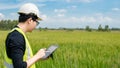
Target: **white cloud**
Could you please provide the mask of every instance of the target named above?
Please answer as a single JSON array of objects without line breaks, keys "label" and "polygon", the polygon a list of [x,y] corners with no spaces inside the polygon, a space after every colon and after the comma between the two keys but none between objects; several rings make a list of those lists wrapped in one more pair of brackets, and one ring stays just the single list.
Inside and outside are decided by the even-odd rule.
[{"label": "white cloud", "polygon": [[76,9],[78,7],[74,5],[70,7],[73,9]]},{"label": "white cloud", "polygon": [[55,9],[54,12],[61,13],[66,13],[68,11],[65,9]]},{"label": "white cloud", "polygon": [[[8,4],[1,4],[0,2],[0,10],[12,9],[21,8],[19,7],[26,3],[28,2],[24,1],[18,4],[12,4],[6,3]],[[47,6],[46,5],[46,4],[35,4],[39,7]]]},{"label": "white cloud", "polygon": [[96,1],[94,0],[66,0],[66,2],[79,2],[88,3]]},{"label": "white cloud", "polygon": [[[41,2],[39,3],[48,2],[84,2],[88,3],[96,1],[97,0],[25,0],[24,2]],[[22,0],[18,0],[19,2],[23,2],[24,1]]]},{"label": "white cloud", "polygon": [[15,16],[18,15],[17,12],[15,13],[10,13],[11,16]]},{"label": "white cloud", "polygon": [[1,13],[0,14],[0,20],[4,19],[5,16]]},{"label": "white cloud", "polygon": [[[24,1],[31,2],[43,2],[52,1],[50,2],[55,1],[57,0],[55,0],[26,0]],[[20,0],[18,1],[22,1],[24,0]]]},{"label": "white cloud", "polygon": [[78,23],[101,23],[112,22],[112,18],[105,16],[97,17],[99,16],[85,16],[81,17],[73,17],[67,20],[69,20],[70,23],[70,21]]},{"label": "white cloud", "polygon": [[6,9],[12,9],[17,8],[21,5],[17,4],[19,5],[12,5],[8,4],[10,5],[6,4],[1,4],[0,6],[0,10],[3,9],[1,10]]},{"label": "white cloud", "polygon": [[41,14],[41,18],[44,20],[48,19],[47,18],[47,15],[43,14]]},{"label": "white cloud", "polygon": [[17,20],[19,16],[20,15],[16,12],[11,13],[7,14],[8,16],[7,15],[6,19]]},{"label": "white cloud", "polygon": [[67,2],[71,2],[71,0],[66,0]]},{"label": "white cloud", "polygon": [[81,17],[80,20],[82,22],[86,22],[95,23],[96,21],[95,17],[90,16],[92,17],[86,16],[85,17]]},{"label": "white cloud", "polygon": [[68,11],[65,9],[55,9],[54,12],[56,13],[57,17],[62,17],[66,15],[64,14]]},{"label": "white cloud", "polygon": [[80,23],[78,24],[85,23],[83,24],[88,23],[94,24],[92,23],[97,24],[101,23],[99,24],[111,23],[115,20],[113,19],[112,18],[107,16],[104,16],[100,15],[102,16],[98,15],[91,15],[93,16],[89,16],[75,17],[48,17],[45,21],[45,22],[54,23],[58,22],[62,24],[63,23]]},{"label": "white cloud", "polygon": [[112,20],[112,18],[105,16],[107,17],[102,16],[100,17],[95,18],[97,19],[97,21],[105,23],[103,22],[111,22]]},{"label": "white cloud", "polygon": [[100,13],[96,13],[98,14],[95,14],[87,16],[83,16],[79,17],[71,16],[67,17],[69,16],[54,17],[56,16],[48,17],[44,20],[40,22],[46,22],[44,23],[43,23],[39,26],[46,27],[50,28],[48,27],[52,28],[67,27],[74,28],[81,27],[81,28],[86,26],[87,25],[88,25],[92,28],[97,28],[99,24],[100,24],[104,26],[105,25],[109,25],[111,27],[120,27],[117,25],[120,25],[119,21],[119,17],[118,19],[111,16],[107,16],[107,15]]},{"label": "white cloud", "polygon": [[56,16],[61,17],[66,16],[63,14],[59,14]]},{"label": "white cloud", "polygon": [[80,2],[84,2],[89,3],[94,1],[96,0],[79,0]]},{"label": "white cloud", "polygon": [[120,8],[112,8],[113,11],[120,11]]}]

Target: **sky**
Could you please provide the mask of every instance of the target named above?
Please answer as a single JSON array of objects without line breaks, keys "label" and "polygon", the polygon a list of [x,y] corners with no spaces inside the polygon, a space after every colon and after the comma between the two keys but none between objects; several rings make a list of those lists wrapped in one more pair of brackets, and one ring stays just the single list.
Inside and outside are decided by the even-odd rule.
[{"label": "sky", "polygon": [[19,15],[18,16],[17,12],[21,6],[26,3],[33,3],[37,5],[40,11],[40,15],[43,20],[44,21],[40,21],[39,27],[45,28],[43,27],[52,28],[84,28],[87,26],[90,26],[90,28],[99,28],[97,27],[101,24],[103,28],[105,25],[109,25],[110,28],[120,28],[120,0],[0,0],[0,20],[4,19],[5,20],[9,19],[13,20],[17,20]]}]

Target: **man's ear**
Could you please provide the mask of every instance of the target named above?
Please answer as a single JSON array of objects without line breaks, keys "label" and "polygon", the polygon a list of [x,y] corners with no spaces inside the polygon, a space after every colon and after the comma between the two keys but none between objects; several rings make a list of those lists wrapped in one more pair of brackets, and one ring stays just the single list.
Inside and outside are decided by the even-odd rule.
[{"label": "man's ear", "polygon": [[28,24],[32,22],[32,18],[28,18],[30,19],[26,19],[28,20],[26,21]]}]

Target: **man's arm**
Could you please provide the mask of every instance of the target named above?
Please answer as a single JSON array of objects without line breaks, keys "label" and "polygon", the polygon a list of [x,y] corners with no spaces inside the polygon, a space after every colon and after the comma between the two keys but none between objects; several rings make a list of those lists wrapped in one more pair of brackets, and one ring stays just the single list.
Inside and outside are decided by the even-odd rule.
[{"label": "man's arm", "polygon": [[39,60],[44,56],[45,56],[45,50],[47,49],[40,49],[32,58],[26,61],[27,63],[27,68],[28,68],[33,64]]}]

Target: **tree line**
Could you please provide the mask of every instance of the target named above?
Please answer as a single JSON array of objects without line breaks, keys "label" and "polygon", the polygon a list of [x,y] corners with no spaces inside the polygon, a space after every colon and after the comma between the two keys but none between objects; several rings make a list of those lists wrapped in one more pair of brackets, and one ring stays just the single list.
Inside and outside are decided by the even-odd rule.
[{"label": "tree line", "polygon": [[13,28],[18,22],[17,20],[1,20],[0,23],[0,30],[8,30]]},{"label": "tree line", "polygon": [[[101,23],[98,27],[97,31],[108,31],[113,30],[109,28],[109,25],[105,25],[104,29],[101,25]],[[86,26],[85,30],[88,31],[92,31],[93,29],[88,26]]]},{"label": "tree line", "polygon": [[[111,31],[111,30],[114,31],[112,30],[117,31],[115,30],[120,31],[120,28],[111,28],[110,30],[109,26],[110,25],[105,25],[104,27],[100,26],[102,25],[100,24],[97,29],[93,29],[89,27],[91,26],[87,26],[84,28],[63,28],[61,27],[57,29],[53,28],[51,29],[46,27],[44,28],[39,27],[38,29],[41,30],[46,30],[44,31],[49,30],[65,30],[69,31],[78,30],[85,30],[90,32],[95,30],[98,31]],[[17,26],[18,21],[16,20],[1,20],[0,23],[0,30],[8,30],[12,29],[16,24]]]}]

